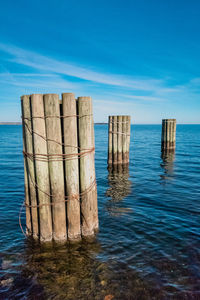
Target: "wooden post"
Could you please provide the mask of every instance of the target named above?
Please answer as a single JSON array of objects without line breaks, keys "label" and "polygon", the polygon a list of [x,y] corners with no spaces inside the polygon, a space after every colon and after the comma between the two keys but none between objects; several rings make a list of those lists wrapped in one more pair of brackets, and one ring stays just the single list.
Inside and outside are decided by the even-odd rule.
[{"label": "wooden post", "polygon": [[21,100],[23,124],[24,161],[25,183],[25,191],[27,234],[32,234],[43,242],[47,242],[53,239],[56,241],[75,240],[79,240],[81,236],[85,237],[92,236],[99,226],[98,217],[97,194],[95,171],[94,149],[95,149],[92,101],[91,97],[79,97],[76,102],[74,95],[70,93],[64,93],[60,101],[57,94],[34,94],[30,96],[23,96]]},{"label": "wooden post", "polygon": [[60,116],[60,111],[59,96],[56,94],[45,94],[44,97],[44,112],[46,124],[47,150],[49,157],[49,171],[50,187],[52,206],[53,235],[53,239],[56,241],[64,241],[67,239],[66,220],[66,215],[65,208],[66,204],[65,201],[64,178],[63,160],[62,151],[61,123]]},{"label": "wooden post", "polygon": [[[25,199],[25,203],[26,205],[30,205],[29,185],[28,182],[28,173],[27,158],[28,157],[24,156],[24,183]],[[26,206],[26,234],[29,235],[27,236],[32,235],[32,226],[31,215],[31,211],[30,207]],[[26,142],[25,135],[24,118],[23,103],[23,99],[21,96],[21,102],[22,120],[23,140],[23,151],[27,152]]]},{"label": "wooden post", "polygon": [[109,116],[108,127],[108,165],[112,165],[113,161],[112,152],[113,148],[112,150],[112,138],[113,132],[112,134],[113,128],[112,130],[113,126],[113,117],[111,116]]},{"label": "wooden post", "polygon": [[[81,200],[81,205],[82,227],[82,236],[92,236],[94,233],[93,214],[92,212],[94,207],[94,203],[93,194],[91,190],[89,190],[95,179],[95,173],[94,175],[93,165],[91,161],[94,157],[92,152],[80,156],[80,192],[82,193]],[[91,103],[92,99],[89,97],[78,97],[78,108],[79,138],[80,154],[91,150],[93,146],[92,136],[93,132],[92,124],[91,119],[92,114],[91,107],[92,109]]]},{"label": "wooden post", "polygon": [[118,149],[117,154],[117,162],[118,164],[122,164],[122,134],[123,136],[122,131],[122,116],[117,116],[117,133],[118,131],[117,140],[117,149],[118,147],[117,151]]},{"label": "wooden post", "polygon": [[69,155],[69,158],[71,155],[71,159],[67,159],[64,161],[65,167],[65,176],[66,194],[68,198],[67,205],[67,213],[68,235],[68,240],[78,240],[81,238],[80,215],[80,210],[79,187],[79,173],[78,150],[77,123],[77,107],[75,98],[73,93],[69,93],[62,94],[63,107],[63,124],[64,146],[64,153]]},{"label": "wooden post", "polygon": [[117,116],[113,116],[113,124],[112,122],[113,126],[113,130],[112,141],[113,157],[113,164],[117,164],[117,151],[118,153],[117,145],[118,147],[117,140],[118,136],[117,131]]},{"label": "wooden post", "polygon": [[174,119],[173,126],[173,138],[172,140],[173,144],[173,148],[175,148],[176,142],[176,119]]},{"label": "wooden post", "polygon": [[94,232],[98,231],[99,227],[98,212],[98,208],[97,191],[96,179],[95,168],[95,144],[94,127],[93,110],[93,105],[92,98],[90,102],[91,108],[90,107],[91,114],[91,118],[92,136],[92,147],[94,150],[91,154],[91,162],[92,166],[93,182],[95,183],[92,189],[91,194],[92,192],[93,204],[93,226]]},{"label": "wooden post", "polygon": [[123,132],[122,139],[122,158],[123,164],[127,164],[127,159],[126,155],[127,151],[127,145],[126,128],[127,120],[126,116],[123,116],[122,119],[122,134]]},{"label": "wooden post", "polygon": [[161,148],[162,150],[167,149],[175,149],[176,133],[176,119],[163,119],[162,122],[162,131],[161,144]]},{"label": "wooden post", "polygon": [[[29,191],[29,198],[30,196],[29,202],[26,203],[33,206],[31,209],[27,207],[26,206],[27,218],[27,222],[29,223],[29,211],[31,212],[32,232],[33,238],[37,239],[39,235],[38,220],[38,212],[37,203],[38,205],[36,191],[34,183],[35,183],[35,171],[34,160],[28,155],[25,160],[26,162],[27,176]],[[30,102],[30,95],[26,95],[21,97],[22,110],[23,122],[24,137],[25,150],[28,154],[33,155],[33,150],[32,129],[31,109]]]},{"label": "wooden post", "polygon": [[130,136],[130,131],[131,117],[129,116],[109,116],[109,129],[108,150],[108,169],[110,164],[125,164],[129,163],[129,158]]},{"label": "wooden post", "polygon": [[129,163],[129,155],[130,141],[130,136],[131,122],[131,117],[129,116],[127,116],[127,138],[126,136],[127,144],[127,156],[126,154],[127,160],[128,165]]},{"label": "wooden post", "polygon": [[49,195],[50,195],[49,177],[48,162],[48,156],[47,159],[41,159],[40,153],[41,154],[46,156],[47,154],[46,130],[45,125],[44,112],[43,95],[39,94],[32,94],[31,97],[32,122],[33,128],[33,146],[35,158],[35,165],[36,179],[38,198],[38,204],[40,205],[39,209],[40,229],[40,240],[46,242],[52,240],[52,227],[51,208],[50,204],[51,200]]}]

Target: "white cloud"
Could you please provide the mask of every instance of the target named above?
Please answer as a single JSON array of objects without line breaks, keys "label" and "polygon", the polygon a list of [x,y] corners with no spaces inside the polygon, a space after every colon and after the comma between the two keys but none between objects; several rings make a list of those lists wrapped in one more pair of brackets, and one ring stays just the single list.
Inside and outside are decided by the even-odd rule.
[{"label": "white cloud", "polygon": [[13,57],[8,60],[15,63],[30,67],[41,72],[51,72],[56,74],[60,74],[69,76],[84,80],[106,85],[117,86],[131,89],[132,90],[151,91],[155,91],[163,86],[163,81],[155,79],[141,79],[143,78],[136,79],[121,75],[115,74],[107,74],[91,70],[92,68],[81,67],[67,62],[64,62],[41,55],[35,52],[25,50],[11,45],[7,45],[0,43],[0,49]]},{"label": "white cloud", "polygon": [[[0,104],[3,103],[3,110],[10,109],[9,103],[12,103],[11,107],[14,115],[14,103],[22,94],[39,93],[52,93],[75,92],[77,96],[88,94],[92,96],[94,100],[94,113],[96,122],[107,121],[108,114],[133,114],[133,119],[140,123],[144,121],[151,123],[159,122],[162,117],[167,117],[171,114],[172,110],[174,115],[180,116],[185,113],[187,115],[183,110],[190,109],[191,103],[197,103],[199,100],[199,86],[200,78],[194,78],[183,85],[177,85],[171,86],[167,83],[174,78],[159,79],[123,76],[119,74],[111,74],[99,72],[90,66],[85,67],[45,56],[32,51],[25,50],[12,45],[0,44],[0,51],[7,53],[1,58],[3,63],[1,67],[4,73],[0,73],[0,83],[1,89]],[[24,70],[23,73],[11,72],[7,69],[10,62],[20,65],[15,69]],[[193,109],[190,119],[193,119],[198,110]],[[6,117],[1,107],[0,113],[1,113],[0,119]],[[20,105],[18,100],[18,113],[16,110],[16,119],[19,114],[20,109]],[[198,115],[195,120],[200,120]],[[31,71],[24,72],[27,69]]]}]

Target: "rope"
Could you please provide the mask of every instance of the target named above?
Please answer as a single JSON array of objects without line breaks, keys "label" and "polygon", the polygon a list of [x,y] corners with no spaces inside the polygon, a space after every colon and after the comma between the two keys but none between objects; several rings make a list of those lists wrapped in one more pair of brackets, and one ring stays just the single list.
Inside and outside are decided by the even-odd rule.
[{"label": "rope", "polygon": [[[21,222],[21,218],[22,210],[24,206],[30,208],[39,208],[45,206],[54,206],[61,203],[65,203],[72,199],[76,199],[77,200],[89,193],[93,188],[94,186],[96,190],[96,179],[94,179],[94,180],[88,188],[84,191],[78,194],[74,194],[74,195],[67,196],[61,201],[46,203],[44,203],[36,205],[29,205],[25,203],[25,201],[24,200],[20,208],[19,215],[19,225],[24,236],[27,238],[27,234],[24,231]],[[40,189],[40,191],[41,191],[46,194],[50,197],[53,197],[53,195],[51,195],[45,192]],[[39,188],[37,184],[35,183],[34,182],[34,186],[38,188]],[[31,180],[32,184],[33,183],[32,181],[32,177]]]},{"label": "rope", "polygon": [[44,119],[51,118],[56,118],[61,119],[73,117],[81,118],[89,116],[93,116],[93,114],[88,114],[84,115],[81,115],[83,116],[77,115],[69,115],[61,116],[63,115],[57,116],[57,115],[37,116],[31,116],[30,118],[21,116],[22,119],[25,120],[31,121],[31,120],[36,118],[46,120]]},{"label": "rope", "polygon": [[130,134],[119,132],[109,131],[109,133],[118,134],[127,135],[125,136],[130,136]]},{"label": "rope", "polygon": [[32,136],[32,134],[34,134],[42,138],[44,141],[49,142],[53,142],[59,144],[61,146],[68,147],[72,147],[77,149],[81,151],[87,151],[90,149],[86,149],[82,148],[82,150],[80,147],[66,144],[61,142],[59,142],[55,140],[46,138],[46,137],[36,132],[32,129],[30,128],[26,122],[24,122],[24,124]]},{"label": "rope", "polygon": [[109,125],[110,123],[114,124],[119,123],[119,124],[124,123],[129,123],[129,121],[109,121]]},{"label": "rope", "polygon": [[[24,202],[24,206],[30,208],[39,208],[45,206],[55,206],[55,205],[67,202],[70,200],[74,200],[75,199],[77,200],[89,193],[93,188],[94,187],[96,187],[96,178],[91,184],[84,192],[77,194],[73,194],[69,196],[65,196],[63,200],[57,201],[56,202],[44,203],[36,205],[29,205]],[[47,194],[48,196],[53,198],[55,196],[50,194],[49,194],[45,192],[40,189],[43,193]],[[36,184],[35,185],[38,187]]]},{"label": "rope", "polygon": [[36,154],[30,153],[23,151],[24,158],[25,157],[26,157],[32,160],[32,161],[35,160],[47,162],[58,161],[69,161],[75,159],[79,157],[82,157],[87,155],[95,151],[95,150],[94,146],[93,148],[87,150],[79,153],[61,154]]},{"label": "rope", "polygon": [[[94,116],[91,114],[80,116],[79,115],[57,116],[35,116],[28,118],[23,118],[23,125],[27,128],[31,135],[36,134],[47,142],[49,141],[54,142],[62,146],[75,148],[80,151],[76,153],[60,154],[40,154],[30,153],[23,151],[24,158],[28,158],[34,161],[38,160],[39,161],[49,162],[56,161],[66,161],[83,157],[95,151],[95,146],[90,149],[84,149],[77,146],[68,145],[51,139],[47,139],[46,137],[41,135],[33,130],[28,125],[25,121],[26,120],[30,121],[34,118],[44,119],[49,118],[59,118],[78,117],[80,118],[90,116]],[[80,199],[91,191],[95,187],[96,189],[96,177],[94,180],[86,190],[80,193],[67,196],[65,196],[63,200],[57,201],[55,202],[43,203],[36,205],[29,205],[23,202],[20,208],[19,215],[19,224],[22,232],[25,237],[28,235],[24,232],[21,222],[21,218],[22,210],[24,206],[30,208],[39,208],[45,206],[54,206],[58,204],[67,202],[74,199],[80,201]],[[32,177],[28,167],[28,173],[30,180],[34,187],[49,197],[54,198],[55,196],[44,191],[40,188]]]},{"label": "rope", "polygon": [[[21,218],[22,210],[24,206],[30,208],[39,208],[45,206],[54,206],[61,203],[65,203],[72,199],[76,199],[77,200],[81,198],[79,197],[82,197],[90,192],[93,188],[94,186],[96,190],[96,178],[91,184],[85,191],[81,193],[68,196],[66,196],[64,200],[55,202],[46,203],[35,205],[29,205],[25,203],[25,201],[24,200],[20,208],[19,215],[19,225],[24,236],[27,238],[27,234],[24,231],[21,222]],[[43,193],[47,194],[47,195],[49,194],[43,191]],[[38,187],[36,183],[34,184]],[[48,195],[51,196],[53,197],[53,195]]]},{"label": "rope", "polygon": [[27,235],[24,231],[21,223],[21,218],[22,210],[25,204],[25,202],[23,202],[20,208],[19,215],[19,224],[22,232],[25,237],[27,237]]}]

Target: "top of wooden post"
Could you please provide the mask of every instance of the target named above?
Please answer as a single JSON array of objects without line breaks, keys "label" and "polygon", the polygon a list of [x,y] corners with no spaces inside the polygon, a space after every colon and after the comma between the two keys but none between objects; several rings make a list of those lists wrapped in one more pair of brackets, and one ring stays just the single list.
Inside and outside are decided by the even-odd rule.
[{"label": "top of wooden post", "polygon": [[73,93],[62,93],[62,96],[67,95],[67,96],[71,96],[75,97],[75,94]]},{"label": "top of wooden post", "polygon": [[162,121],[169,121],[176,122],[176,119],[162,119]]}]

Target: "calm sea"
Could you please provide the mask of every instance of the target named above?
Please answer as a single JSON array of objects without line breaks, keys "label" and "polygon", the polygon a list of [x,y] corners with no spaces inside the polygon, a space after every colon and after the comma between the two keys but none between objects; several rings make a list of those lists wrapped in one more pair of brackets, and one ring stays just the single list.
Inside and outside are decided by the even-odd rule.
[{"label": "calm sea", "polygon": [[[96,173],[98,185],[98,197],[100,230],[95,240],[74,245],[54,245],[46,247],[38,245],[28,240],[22,235],[18,222],[19,210],[24,198],[23,164],[22,149],[22,126],[2,126],[0,128],[0,299],[133,299],[200,299],[200,125],[178,125],[176,151],[161,157],[160,147],[161,125],[136,125],[131,127],[130,164],[129,169],[119,173],[109,173],[107,169],[107,125],[95,125],[96,147]],[[22,225],[26,224],[24,211],[22,217]]]}]

